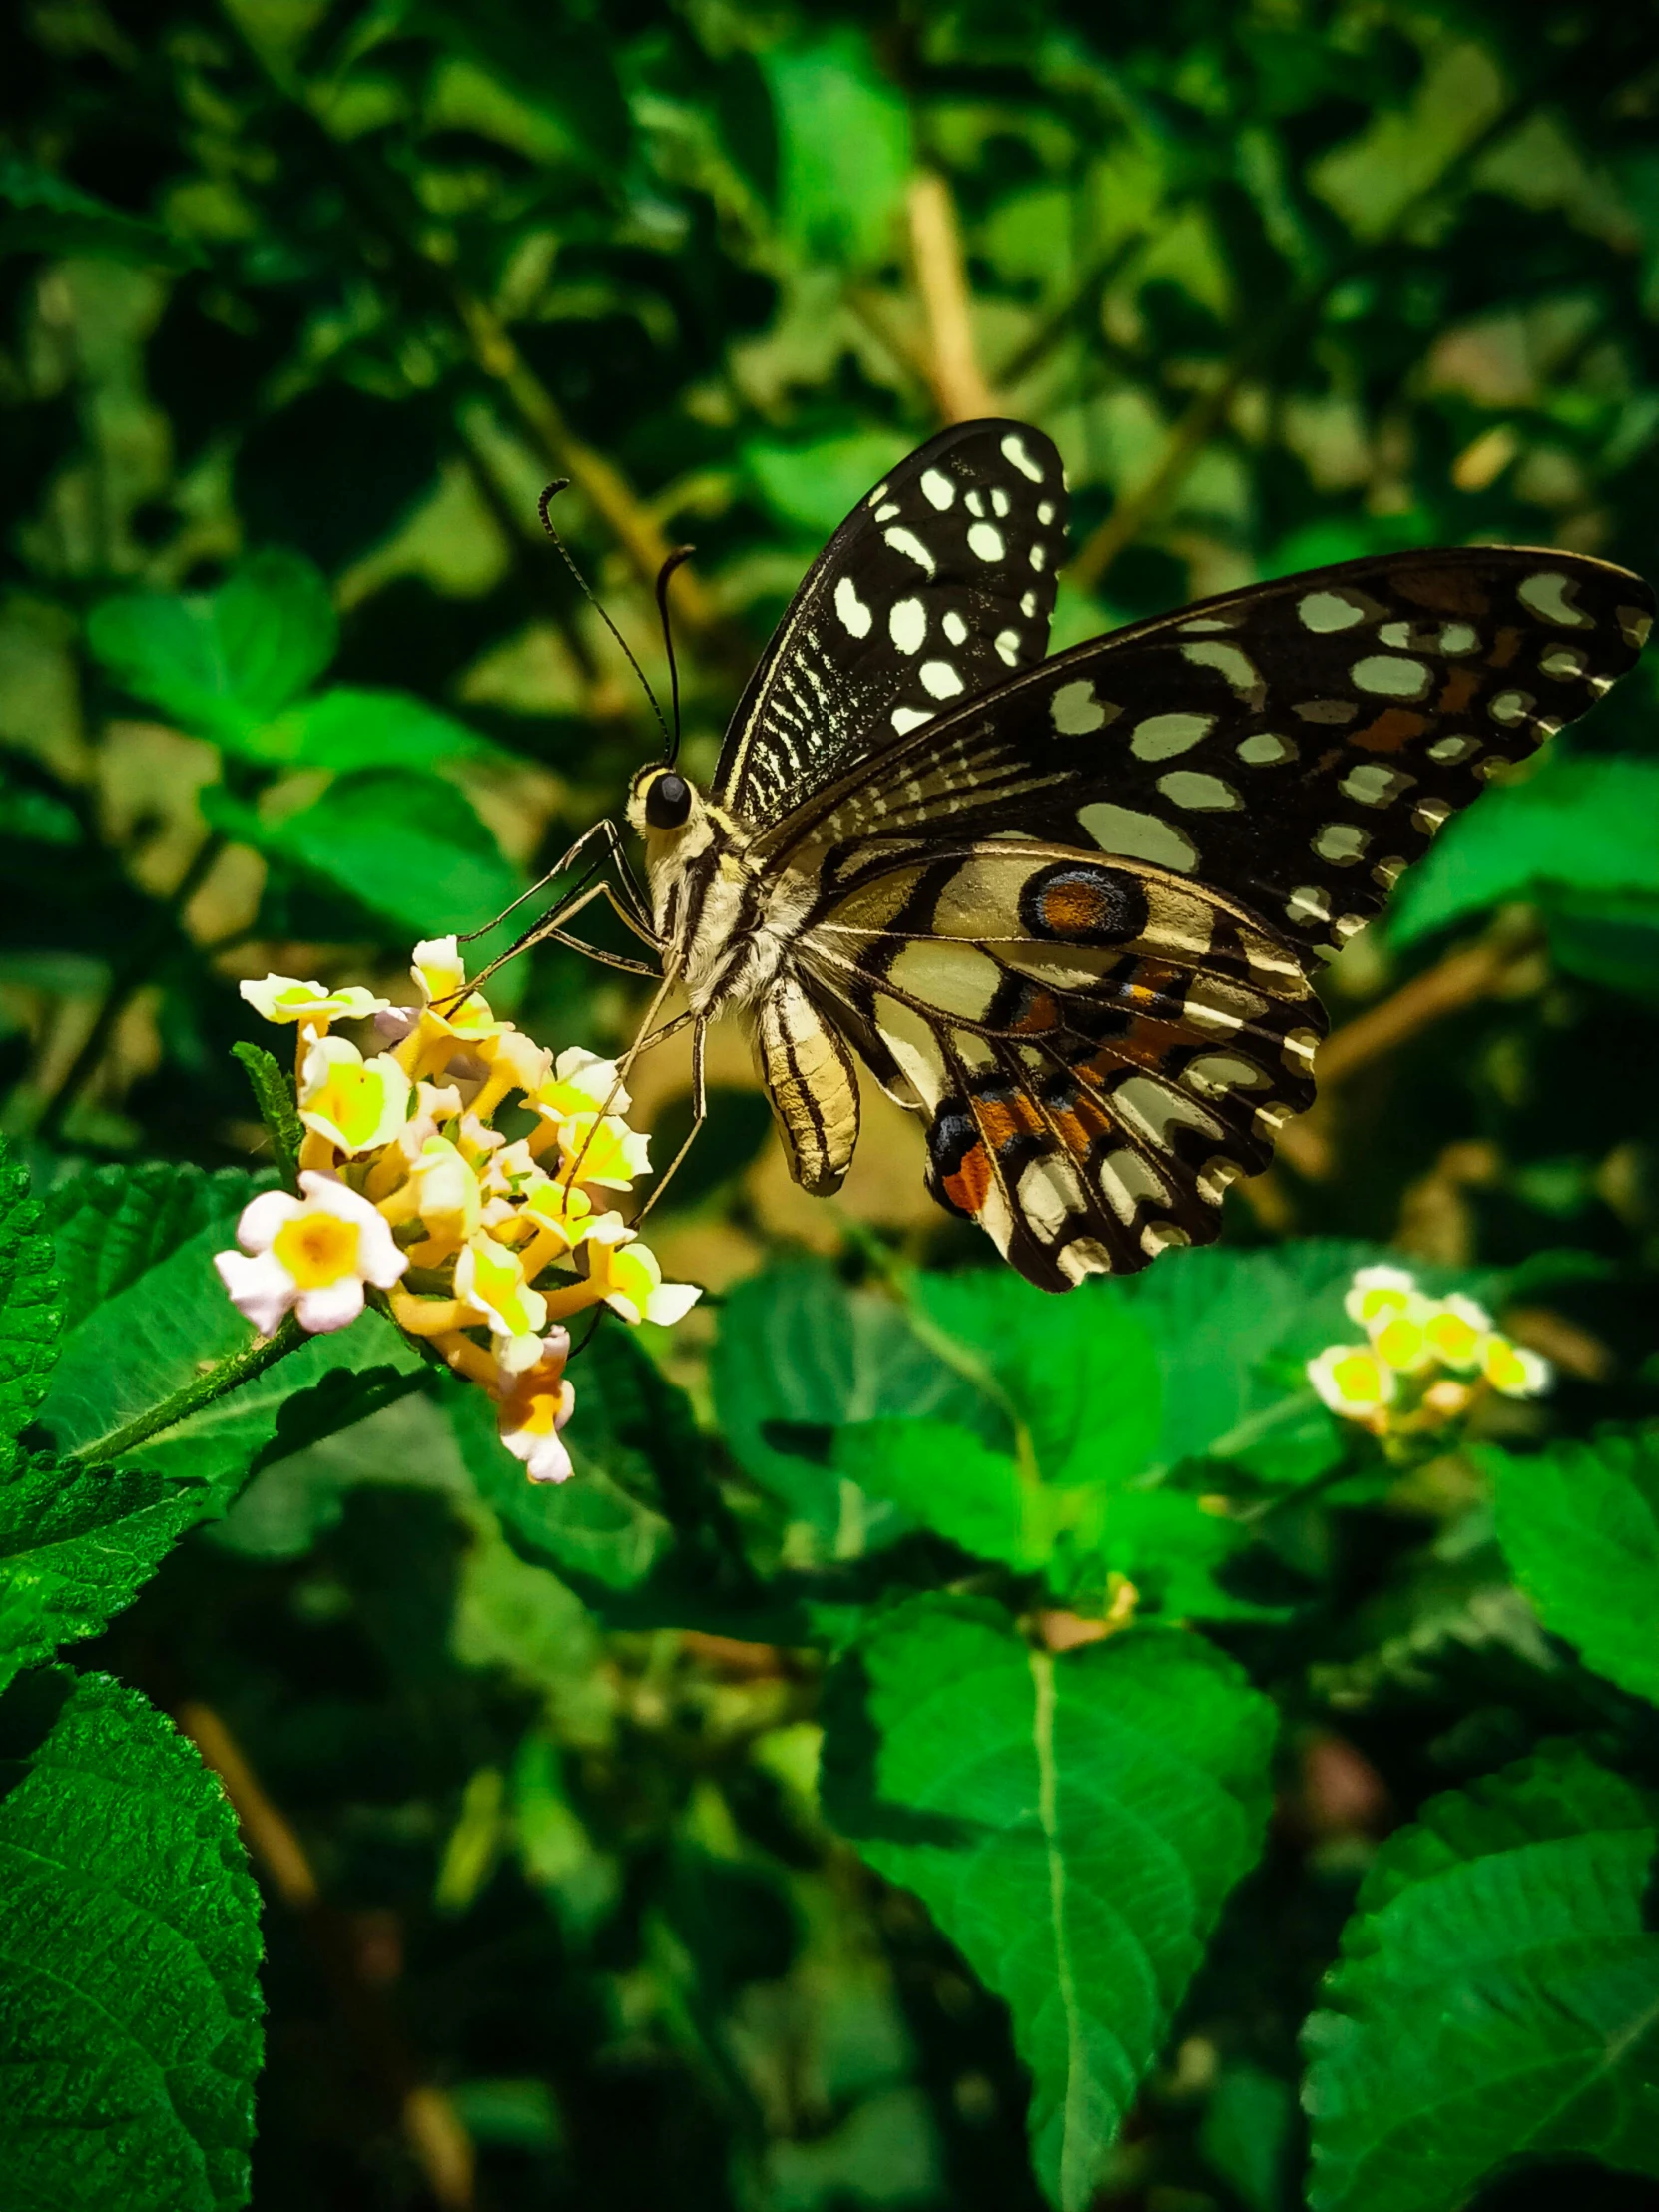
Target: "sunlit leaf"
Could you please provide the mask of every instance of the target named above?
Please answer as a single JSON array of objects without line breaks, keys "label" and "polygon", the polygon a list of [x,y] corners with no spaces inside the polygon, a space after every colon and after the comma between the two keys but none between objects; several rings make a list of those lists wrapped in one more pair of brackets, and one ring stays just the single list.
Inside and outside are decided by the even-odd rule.
[{"label": "sunlit leaf", "polygon": [[1038,2176],[1057,2212],[1086,2212],[1137,2084],[1156,2055],[1224,1898],[1257,1857],[1266,1818],[1274,1710],[1210,1644],[1180,1631],[1134,1631],[1059,1657],[1030,1647],[996,1607],[940,1596],[913,1599],[879,1621],[840,1668],[829,1708],[823,1791],[829,1816],[885,1878],[915,1891],[979,1975],[1010,2004],[1017,2046],[1034,2079],[1030,2137]]},{"label": "sunlit leaf", "polygon": [[206,1172],[188,1163],[148,1161],[85,1170],[54,1187],[44,1202],[65,1299],[66,1325],[74,1330],[97,1305],[123,1291],[148,1270],[206,1228],[231,1225],[264,1180],[237,1168]]},{"label": "sunlit leaf", "polygon": [[174,718],[186,729],[236,747],[248,732],[269,721],[310,685],[333,657],[338,627],[325,581],[314,567],[299,554],[270,549],[247,560],[221,589],[210,596],[136,595],[106,600],[92,611],[87,628],[88,643],[113,677],[134,696]]},{"label": "sunlit leaf", "polygon": [[844,25],[805,43],[768,48],[760,58],[772,92],[779,127],[781,202],[786,225],[805,254],[858,266],[879,259],[890,243],[910,164],[910,120],[901,94],[877,67],[866,33]]},{"label": "sunlit leaf", "polygon": [[29,1197],[29,1177],[4,1138],[0,1136],[0,1438],[15,1435],[33,1416],[47,1390],[64,1323],[64,1298],[56,1270],[52,1243],[40,1204]]}]

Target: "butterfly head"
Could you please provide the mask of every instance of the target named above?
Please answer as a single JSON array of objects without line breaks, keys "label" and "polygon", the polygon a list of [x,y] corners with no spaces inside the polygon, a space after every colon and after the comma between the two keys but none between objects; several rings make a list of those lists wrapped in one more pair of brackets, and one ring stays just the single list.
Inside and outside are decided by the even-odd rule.
[{"label": "butterfly head", "polygon": [[694,786],[673,767],[657,762],[639,771],[633,779],[627,810],[629,824],[649,841],[667,837],[676,837],[692,829],[703,813],[703,803]]}]

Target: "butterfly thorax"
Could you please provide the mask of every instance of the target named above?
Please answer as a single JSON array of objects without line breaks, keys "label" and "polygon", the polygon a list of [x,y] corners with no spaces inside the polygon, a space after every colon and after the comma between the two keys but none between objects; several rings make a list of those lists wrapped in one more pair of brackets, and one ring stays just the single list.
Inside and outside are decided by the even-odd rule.
[{"label": "butterfly thorax", "polygon": [[653,769],[638,777],[628,807],[629,824],[643,836],[654,923],[663,949],[664,972],[680,981],[692,1012],[704,1016],[753,1004],[776,979],[807,916],[800,884],[773,885],[754,856],[749,830],[734,817],[677,776],[672,779],[687,795],[684,821],[662,825],[652,820],[651,789],[662,784],[664,771]]}]

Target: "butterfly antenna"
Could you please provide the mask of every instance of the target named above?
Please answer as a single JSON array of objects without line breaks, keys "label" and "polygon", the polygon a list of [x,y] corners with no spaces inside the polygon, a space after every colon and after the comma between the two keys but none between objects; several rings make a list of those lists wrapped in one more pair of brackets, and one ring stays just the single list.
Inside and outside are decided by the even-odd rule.
[{"label": "butterfly antenna", "polygon": [[543,489],[538,502],[538,514],[544,529],[553,542],[579,589],[604,622],[642,685],[667,743],[671,743],[668,725],[655,693],[637,659],[610,616],[588,585],[549,517],[549,507],[552,499],[569,486],[571,479],[555,479]]},{"label": "butterfly antenna", "polygon": [[681,712],[677,660],[672,636],[668,600],[668,587],[677,568],[695,552],[695,546],[686,545],[672,550],[663,563],[656,579],[656,594],[664,643],[670,674],[673,729],[666,758],[671,767],[676,762],[681,738]]}]

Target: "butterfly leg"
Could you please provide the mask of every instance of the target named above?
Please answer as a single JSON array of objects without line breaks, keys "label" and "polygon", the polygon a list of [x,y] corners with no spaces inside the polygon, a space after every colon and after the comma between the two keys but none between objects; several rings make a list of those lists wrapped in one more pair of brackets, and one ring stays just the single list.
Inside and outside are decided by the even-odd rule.
[{"label": "butterfly leg", "polygon": [[707,1095],[705,1057],[707,1022],[705,1018],[694,1018],[692,1037],[692,1124],[686,1136],[633,1222],[637,1229],[662,1197],[696,1140],[707,1117]]}]

